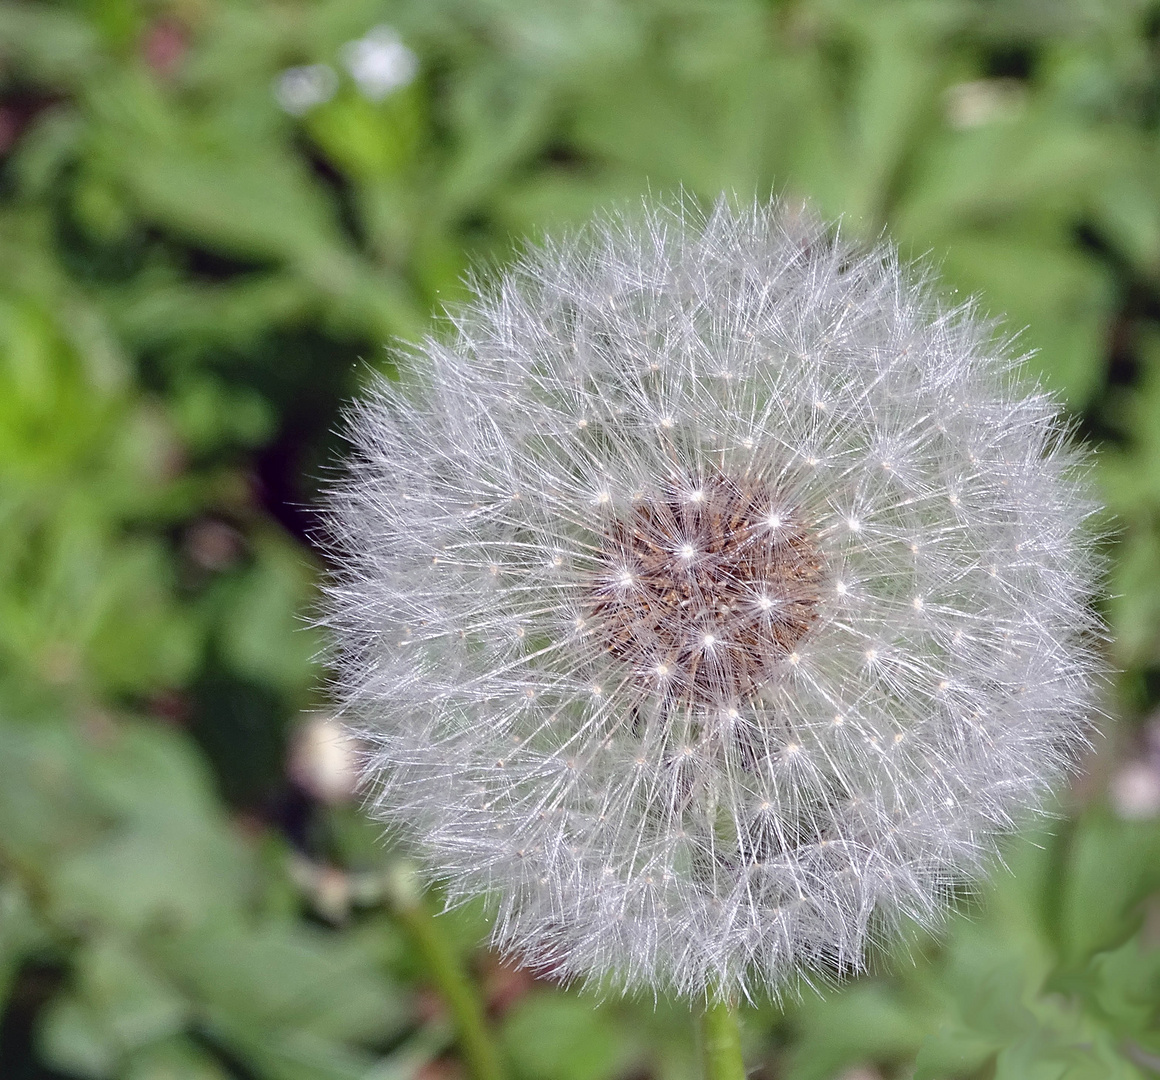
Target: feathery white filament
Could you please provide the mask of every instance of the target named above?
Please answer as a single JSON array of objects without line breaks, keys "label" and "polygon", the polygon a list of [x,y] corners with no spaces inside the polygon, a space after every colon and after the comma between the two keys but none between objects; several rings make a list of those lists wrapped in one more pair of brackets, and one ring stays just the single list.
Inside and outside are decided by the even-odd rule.
[{"label": "feathery white filament", "polygon": [[807,217],[776,206],[739,212],[722,203],[706,218],[667,209],[597,224],[571,239],[532,250],[457,317],[453,342],[427,341],[417,358],[418,384],[406,392],[383,379],[352,415],[356,456],[330,507],[338,572],[328,595],[347,716],[370,738],[376,811],[407,825],[453,897],[486,892],[498,899],[497,943],[562,975],[684,993],[777,991],[797,976],[858,967],[870,938],[904,915],[933,922],[953,884],[976,871],[993,838],[1066,771],[1082,741],[1099,665],[1091,645],[1100,628],[1086,604],[1095,582],[1082,454],[1068,444],[1054,400],[1016,387],[1013,362],[991,351],[987,331],[967,309],[945,310],[888,246],[863,251]]}]

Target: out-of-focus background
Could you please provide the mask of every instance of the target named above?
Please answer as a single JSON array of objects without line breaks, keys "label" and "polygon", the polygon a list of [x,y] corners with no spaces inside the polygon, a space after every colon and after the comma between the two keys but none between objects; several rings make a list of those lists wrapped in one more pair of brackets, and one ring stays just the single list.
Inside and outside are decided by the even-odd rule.
[{"label": "out-of-focus background", "polygon": [[[357,811],[350,749],[328,715],[316,633],[303,624],[322,567],[308,540],[316,494],[337,454],[336,412],[370,370],[391,365],[391,341],[424,333],[472,265],[502,265],[518,239],[648,192],[803,196],[867,237],[886,228],[910,256],[931,256],[953,288],[1000,315],[1099,450],[1098,481],[1115,518],[1110,552],[1111,718],[1058,820],[1006,845],[1006,865],[938,940],[919,939],[843,990],[745,1014],[746,1058],[761,1079],[1095,1080],[1160,1074],[1160,516],[1160,3],[1131,0],[5,0],[0,3],[0,1077],[10,1080],[446,1080],[463,1075],[448,1014],[398,904],[397,855]],[[500,962],[481,947],[487,921],[470,909],[436,919],[440,934],[477,981],[514,1080],[681,1080],[697,1075],[687,1014],[664,1002],[593,1002]]]}]

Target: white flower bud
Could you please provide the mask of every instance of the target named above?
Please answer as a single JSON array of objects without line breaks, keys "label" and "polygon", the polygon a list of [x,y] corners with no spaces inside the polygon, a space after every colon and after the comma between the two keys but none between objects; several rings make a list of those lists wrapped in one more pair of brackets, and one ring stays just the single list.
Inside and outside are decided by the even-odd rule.
[{"label": "white flower bud", "polygon": [[317,715],[309,718],[295,730],[291,744],[288,765],[288,773],[301,788],[324,803],[339,804],[352,800],[357,792],[359,748],[356,741],[338,721],[329,716]]}]

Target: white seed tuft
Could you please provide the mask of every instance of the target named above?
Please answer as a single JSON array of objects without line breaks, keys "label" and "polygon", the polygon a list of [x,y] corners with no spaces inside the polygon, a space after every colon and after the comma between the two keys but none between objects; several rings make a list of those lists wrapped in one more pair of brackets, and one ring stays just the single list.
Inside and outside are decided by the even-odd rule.
[{"label": "white seed tuft", "polygon": [[888,245],[863,250],[804,214],[779,205],[740,211],[721,203],[705,217],[683,208],[603,221],[567,240],[532,249],[455,317],[456,337],[417,349],[411,389],[381,379],[350,417],[356,453],[329,506],[336,570],[327,601],[346,719],[372,749],[367,771],[377,815],[405,825],[453,900],[485,892],[497,902],[496,944],[562,976],[685,995],[779,993],[799,979],[860,968],[868,943],[907,917],[934,924],[956,884],[978,873],[996,837],[1068,772],[1082,743],[1102,667],[1094,646],[1103,631],[1088,605],[1097,580],[1083,452],[1069,443],[1057,403],[1022,379],[968,308],[946,309]]}]

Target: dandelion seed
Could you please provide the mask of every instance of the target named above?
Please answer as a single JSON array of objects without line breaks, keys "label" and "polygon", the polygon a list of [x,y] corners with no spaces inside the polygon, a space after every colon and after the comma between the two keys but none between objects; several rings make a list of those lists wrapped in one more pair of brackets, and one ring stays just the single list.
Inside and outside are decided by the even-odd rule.
[{"label": "dandelion seed", "polygon": [[[804,976],[860,967],[869,942],[906,917],[934,923],[950,885],[979,872],[999,823],[1039,806],[1081,748],[1101,666],[1093,646],[1102,631],[1088,603],[1098,578],[1082,452],[1069,444],[1056,402],[1020,380],[966,307],[947,311],[888,246],[862,249],[804,215],[775,206],[736,212],[723,203],[703,218],[688,210],[648,210],[639,226],[619,217],[528,253],[457,315],[458,337],[416,350],[425,389],[413,400],[385,379],[353,410],[351,479],[331,495],[330,522],[337,573],[328,600],[346,717],[372,751],[367,770],[376,813],[404,825],[453,900],[487,892],[498,902],[495,944],[563,977],[687,995],[779,993]],[[511,648],[511,626],[527,630],[523,650]],[[405,649],[394,645],[412,625],[424,627]],[[674,850],[712,854],[674,860]]]}]

